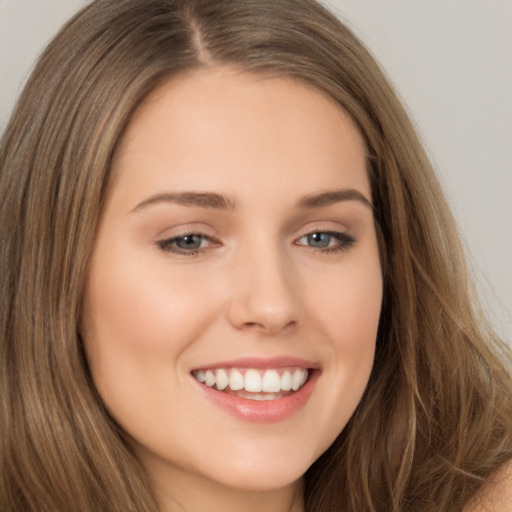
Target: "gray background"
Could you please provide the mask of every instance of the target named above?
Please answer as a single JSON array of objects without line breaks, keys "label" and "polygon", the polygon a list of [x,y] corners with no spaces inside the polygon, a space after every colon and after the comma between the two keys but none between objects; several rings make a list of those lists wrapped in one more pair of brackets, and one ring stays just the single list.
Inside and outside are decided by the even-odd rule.
[{"label": "gray background", "polygon": [[[329,6],[356,31],[382,64],[402,96],[421,134],[446,190],[460,225],[485,309],[497,329],[508,341],[512,342],[512,30],[512,0],[325,0],[325,4]],[[86,4],[86,0],[0,0],[0,131],[4,128],[13,104],[39,52],[64,21],[77,9]]]}]

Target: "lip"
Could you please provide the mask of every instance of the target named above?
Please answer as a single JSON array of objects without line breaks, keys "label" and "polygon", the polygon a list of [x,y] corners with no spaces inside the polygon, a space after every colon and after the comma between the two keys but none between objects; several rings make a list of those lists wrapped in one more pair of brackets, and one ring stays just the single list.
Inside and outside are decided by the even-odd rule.
[{"label": "lip", "polygon": [[199,382],[191,374],[191,379],[208,400],[235,417],[248,422],[257,423],[276,423],[290,418],[300,410],[307,402],[313,391],[321,372],[318,364],[294,357],[281,357],[272,359],[256,358],[246,358],[219,362],[194,368],[194,371],[218,368],[243,368],[266,369],[277,369],[287,367],[300,367],[308,369],[310,373],[308,380],[299,390],[291,394],[274,400],[260,401],[243,398],[213,389]]},{"label": "lip", "polygon": [[289,367],[298,367],[305,368],[309,370],[318,370],[320,365],[311,361],[295,357],[287,356],[282,357],[264,358],[253,357],[241,358],[235,360],[223,361],[219,361],[211,364],[195,367],[193,371],[205,370],[223,368],[243,368],[266,369],[277,369]]}]

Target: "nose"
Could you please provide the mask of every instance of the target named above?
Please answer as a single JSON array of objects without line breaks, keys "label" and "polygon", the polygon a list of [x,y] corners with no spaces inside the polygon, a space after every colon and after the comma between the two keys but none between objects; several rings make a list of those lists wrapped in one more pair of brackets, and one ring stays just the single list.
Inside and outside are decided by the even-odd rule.
[{"label": "nose", "polygon": [[245,330],[254,330],[269,335],[274,335],[291,329],[298,324],[301,309],[298,290],[298,283],[290,264],[279,249],[254,252],[250,255],[241,255],[234,264],[236,268],[233,277],[230,303],[228,313],[229,321],[235,328]]}]

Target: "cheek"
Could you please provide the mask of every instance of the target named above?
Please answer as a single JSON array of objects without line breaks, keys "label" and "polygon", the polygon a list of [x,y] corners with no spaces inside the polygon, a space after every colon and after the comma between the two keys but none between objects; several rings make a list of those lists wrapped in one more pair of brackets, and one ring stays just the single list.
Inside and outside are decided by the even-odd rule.
[{"label": "cheek", "polygon": [[193,276],[177,272],[172,273],[163,265],[153,265],[149,262],[138,262],[133,259],[125,261],[120,257],[114,262],[103,261],[101,268],[92,267],[86,298],[86,313],[83,320],[94,328],[97,340],[108,340],[108,344],[118,344],[125,349],[140,350],[142,355],[151,353],[147,349],[167,351],[170,345],[176,348],[187,343],[195,331],[199,332],[207,312],[198,307],[198,297],[204,296],[206,291],[200,279]]},{"label": "cheek", "polygon": [[337,301],[334,297],[326,311],[330,317],[333,330],[332,336],[335,354],[337,358],[341,372],[341,378],[346,378],[349,388],[351,379],[356,393],[362,394],[367,383],[373,364],[378,326],[380,317],[382,298],[382,282],[380,274],[380,269],[372,271],[364,268],[353,273],[352,278],[344,280],[344,287],[338,292]]},{"label": "cheek", "polygon": [[218,313],[212,295],[198,302],[205,294],[204,280],[182,272],[170,272],[169,266],[130,258],[117,251],[114,259],[106,250],[98,265],[92,265],[85,297],[82,331],[88,362],[96,386],[106,404],[114,408],[125,407],[127,393],[134,399],[138,396],[143,404],[148,401],[147,396],[141,396],[144,389],[152,396],[159,396],[160,390],[180,385],[181,374],[175,370],[180,366],[183,352],[203,334]]},{"label": "cheek", "polygon": [[324,371],[328,388],[324,393],[324,405],[329,405],[322,410],[327,414],[322,421],[329,431],[325,438],[328,442],[322,445],[325,450],[343,429],[356,409],[366,388],[373,365],[382,298],[382,283],[379,265],[372,264],[351,267],[349,272],[331,276],[328,292],[318,293],[315,300],[310,299],[310,304],[314,304],[314,318],[323,343],[321,348],[329,362]]},{"label": "cheek", "polygon": [[368,262],[361,261],[353,265],[348,265],[337,273],[333,273],[329,276],[328,285],[322,289],[316,288],[310,296],[309,302],[314,309],[316,316],[331,342],[339,352],[349,351],[355,355],[364,353],[366,348],[372,348],[375,344],[382,302],[382,279],[378,260],[375,256]]},{"label": "cheek", "polygon": [[95,385],[106,406],[119,423],[129,432],[137,433],[144,432],[139,437],[152,439],[148,432],[156,431],[156,426],[149,421],[158,410],[162,416],[162,423],[168,425],[173,424],[170,402],[175,398],[170,391],[183,392],[184,374],[179,372],[183,352],[201,336],[210,318],[216,316],[214,303],[210,299],[198,302],[197,297],[205,293],[203,282],[181,272],[171,274],[167,265],[153,265],[149,261],[139,264],[137,259],[125,257],[118,251],[114,259],[106,250],[98,265],[92,265],[85,296],[81,327],[88,362]]}]

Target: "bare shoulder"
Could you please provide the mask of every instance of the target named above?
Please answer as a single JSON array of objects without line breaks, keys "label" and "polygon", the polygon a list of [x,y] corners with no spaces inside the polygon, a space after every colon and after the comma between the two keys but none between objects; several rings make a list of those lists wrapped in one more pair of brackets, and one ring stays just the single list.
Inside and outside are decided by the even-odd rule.
[{"label": "bare shoulder", "polygon": [[506,463],[497,470],[483,485],[465,507],[463,512],[510,512],[512,509],[512,460]]}]

